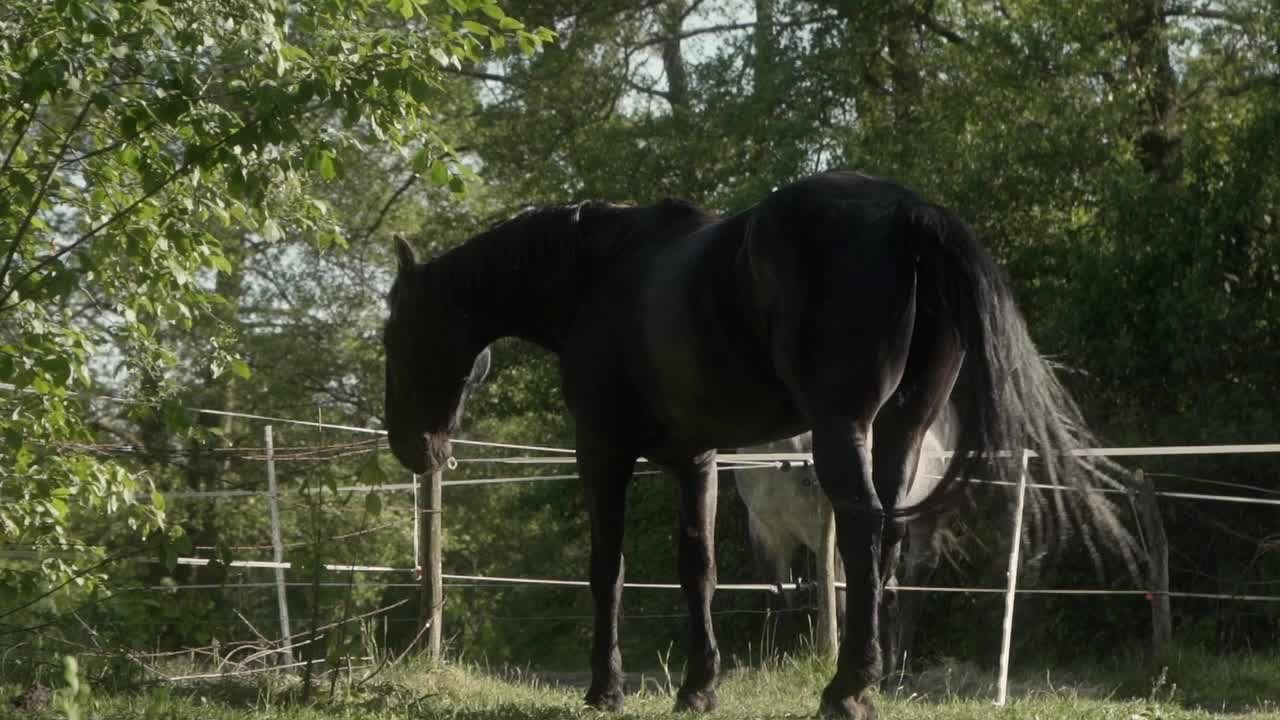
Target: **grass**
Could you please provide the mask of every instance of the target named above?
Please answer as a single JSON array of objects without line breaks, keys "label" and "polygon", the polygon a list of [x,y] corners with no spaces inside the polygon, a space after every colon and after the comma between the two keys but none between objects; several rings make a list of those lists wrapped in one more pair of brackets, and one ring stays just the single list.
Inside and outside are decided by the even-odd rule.
[{"label": "grass", "polygon": [[[343,681],[331,697],[326,684],[314,694],[319,699],[303,704],[298,680],[282,675],[111,690],[96,688],[81,707],[82,717],[128,720],[243,720],[250,718],[289,720],[562,720],[665,719],[671,717],[670,677],[660,671],[645,678],[644,688],[629,697],[626,711],[615,716],[581,708],[581,689],[555,686],[532,673],[505,673],[505,678],[478,665],[448,664],[434,668],[412,663],[382,674],[365,685]],[[890,720],[997,718],[1004,720],[1063,720],[1081,718],[1112,720],[1186,720],[1226,716],[1242,720],[1280,719],[1280,659],[1244,658],[1227,661],[1191,652],[1172,658],[1168,674],[1154,680],[1137,670],[1114,667],[1089,677],[1069,672],[1058,678],[1046,673],[1025,676],[1014,683],[1009,707],[993,708],[992,673],[961,663],[947,663],[926,670],[905,687],[886,686],[879,698],[880,717]],[[830,664],[814,658],[801,658],[770,663],[766,669],[740,669],[727,672],[720,690],[722,709],[711,717],[722,720],[813,717],[819,690],[830,675]],[[36,713],[15,710],[7,701],[23,688],[0,682],[0,718],[42,719],[68,716],[52,709]]]}]

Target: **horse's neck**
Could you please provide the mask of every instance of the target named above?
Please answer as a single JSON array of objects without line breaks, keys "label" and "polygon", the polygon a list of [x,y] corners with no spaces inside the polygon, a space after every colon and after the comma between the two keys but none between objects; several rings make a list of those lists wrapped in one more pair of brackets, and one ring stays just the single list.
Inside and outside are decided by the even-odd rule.
[{"label": "horse's neck", "polygon": [[712,219],[693,206],[677,201],[665,201],[652,206],[626,207],[594,203],[546,208],[515,218],[481,235],[446,256],[449,281],[462,292],[452,293],[464,302],[477,337],[487,343],[500,338],[514,336],[534,342],[558,354],[562,350],[580,308],[595,285],[606,275],[609,266],[632,253],[648,239],[678,235]]},{"label": "horse's neck", "polygon": [[519,217],[473,239],[440,259],[451,297],[455,298],[475,337],[485,344],[504,337],[517,337],[540,345],[556,353],[561,351],[598,261],[584,246],[575,208],[567,206],[536,211],[528,217]]}]

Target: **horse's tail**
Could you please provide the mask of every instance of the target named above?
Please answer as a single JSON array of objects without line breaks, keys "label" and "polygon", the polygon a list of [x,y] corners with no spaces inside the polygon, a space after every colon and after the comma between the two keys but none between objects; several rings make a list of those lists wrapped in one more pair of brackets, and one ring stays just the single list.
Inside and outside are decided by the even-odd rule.
[{"label": "horse's tail", "polygon": [[1090,528],[1097,528],[1109,538],[1131,570],[1135,567],[1133,537],[1122,524],[1120,507],[1106,491],[1124,490],[1122,468],[1103,458],[1078,453],[1095,444],[1076,403],[1058,379],[1050,363],[1039,354],[1015,301],[1006,275],[962,220],[945,208],[924,204],[901,208],[898,221],[911,239],[917,254],[919,303],[926,303],[926,293],[953,322],[966,349],[961,374],[951,397],[960,418],[954,454],[926,506],[977,476],[1000,483],[1017,484],[1025,450],[1035,451],[1042,471],[1036,479],[1055,488],[1027,493],[1033,519],[1048,540],[1060,536],[1071,526],[1081,527],[1084,542],[1096,562],[1099,558]]}]

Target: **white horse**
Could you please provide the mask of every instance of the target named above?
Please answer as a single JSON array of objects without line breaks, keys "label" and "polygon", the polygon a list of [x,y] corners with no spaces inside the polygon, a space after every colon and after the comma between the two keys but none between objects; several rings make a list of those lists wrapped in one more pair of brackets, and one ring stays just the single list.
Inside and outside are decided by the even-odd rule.
[{"label": "white horse", "polygon": [[[736,470],[734,474],[738,492],[748,509],[750,537],[758,573],[766,583],[793,583],[792,565],[796,550],[802,547],[817,555],[824,520],[832,508],[817,483],[811,463],[783,468]],[[906,592],[898,598],[898,577],[906,587],[925,584],[941,560],[939,525],[942,519],[934,512],[908,521],[901,573],[891,577],[882,596],[881,633],[885,676],[909,667],[913,636],[921,602],[918,592]],[[953,449],[958,432],[956,411],[949,403],[926,434],[917,471],[902,506],[914,504],[925,498],[941,477],[947,463],[938,453]],[[772,443],[741,449],[751,453],[811,453],[811,436],[807,433]],[[799,627],[795,622],[784,622],[787,632],[780,632],[782,645],[794,644]],[[795,593],[782,593],[784,608],[792,618],[798,609]],[[843,618],[844,592],[837,591],[837,618]],[[843,565],[838,556],[835,564],[837,581],[843,581]],[[825,584],[822,564],[817,562],[819,588]]]}]

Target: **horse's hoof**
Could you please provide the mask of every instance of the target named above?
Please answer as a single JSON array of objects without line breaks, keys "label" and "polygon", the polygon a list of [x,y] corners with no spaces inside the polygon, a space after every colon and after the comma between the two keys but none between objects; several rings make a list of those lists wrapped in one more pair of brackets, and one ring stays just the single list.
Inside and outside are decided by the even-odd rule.
[{"label": "horse's hoof", "polygon": [[620,688],[614,687],[602,690],[590,689],[585,697],[585,704],[591,708],[603,711],[620,711],[624,705],[624,693]]},{"label": "horse's hoof", "polygon": [[864,693],[860,699],[850,696],[837,697],[828,691],[824,690],[819,707],[819,716],[825,720],[875,720],[877,716],[875,706],[870,697]]},{"label": "horse's hoof", "polygon": [[714,711],[719,708],[718,696],[714,688],[700,691],[688,693],[682,691],[678,692],[673,710],[675,712],[686,712],[705,713]]}]

